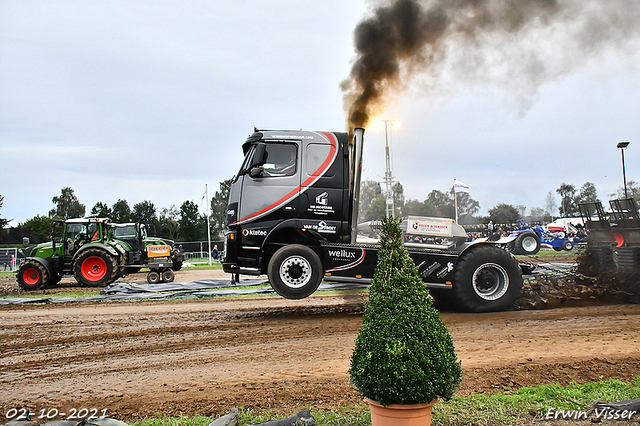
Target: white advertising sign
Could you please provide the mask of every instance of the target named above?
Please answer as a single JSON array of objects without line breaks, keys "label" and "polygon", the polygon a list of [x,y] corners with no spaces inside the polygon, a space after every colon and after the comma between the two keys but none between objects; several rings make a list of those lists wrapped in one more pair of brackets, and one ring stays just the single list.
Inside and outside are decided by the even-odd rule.
[{"label": "white advertising sign", "polygon": [[407,220],[407,234],[432,236],[449,237],[453,236],[453,219],[443,218],[432,218],[409,216]]}]

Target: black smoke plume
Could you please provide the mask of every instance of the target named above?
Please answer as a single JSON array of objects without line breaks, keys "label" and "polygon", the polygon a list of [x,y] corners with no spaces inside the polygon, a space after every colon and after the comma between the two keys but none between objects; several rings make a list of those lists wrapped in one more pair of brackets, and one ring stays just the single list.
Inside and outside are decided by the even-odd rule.
[{"label": "black smoke plume", "polygon": [[372,118],[381,113],[391,97],[406,89],[418,74],[422,80],[418,85],[434,92],[448,78],[447,84],[451,86],[472,82],[505,86],[507,90],[514,93],[520,91],[527,97],[543,83],[575,69],[597,53],[601,53],[609,47],[626,48],[629,52],[637,50],[640,27],[640,1],[636,0],[395,0],[379,3],[372,11],[372,16],[364,18],[354,30],[354,46],[357,54],[349,76],[341,85],[343,91],[349,129],[366,126]]}]

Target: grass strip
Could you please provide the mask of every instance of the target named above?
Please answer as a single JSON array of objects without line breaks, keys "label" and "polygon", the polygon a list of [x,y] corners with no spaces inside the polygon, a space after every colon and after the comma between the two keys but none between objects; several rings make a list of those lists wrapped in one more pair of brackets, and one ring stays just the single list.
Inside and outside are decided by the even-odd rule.
[{"label": "grass strip", "polygon": [[[604,401],[609,402],[640,398],[640,376],[631,382],[624,382],[614,379],[601,380],[584,384],[572,383],[564,387],[558,384],[544,384],[533,387],[524,387],[514,391],[491,395],[481,394],[473,394],[469,396],[456,396],[449,401],[439,401],[434,407],[432,424],[444,426],[490,426],[508,426],[543,421],[550,410],[588,410],[594,401]],[[364,404],[337,407],[331,410],[309,408],[319,426],[367,426],[371,424],[368,407]],[[197,417],[159,417],[135,422],[131,426],[208,426],[216,417],[195,416]],[[283,417],[275,415],[269,410],[258,411],[239,407],[238,426],[245,426]],[[638,420],[640,415],[636,415],[632,420]],[[590,420],[582,420],[586,425]]]},{"label": "grass strip", "polygon": [[517,424],[520,419],[533,420],[542,420],[550,411],[554,413],[560,410],[588,410],[594,401],[605,401],[610,402],[636,398],[640,397],[640,377],[629,383],[613,379],[604,380],[582,384],[573,382],[564,387],[557,384],[544,384],[533,387],[523,387],[514,392],[507,392],[493,395],[473,394],[467,397],[455,397],[447,402],[439,402],[434,408],[434,420],[441,425],[506,425]]}]

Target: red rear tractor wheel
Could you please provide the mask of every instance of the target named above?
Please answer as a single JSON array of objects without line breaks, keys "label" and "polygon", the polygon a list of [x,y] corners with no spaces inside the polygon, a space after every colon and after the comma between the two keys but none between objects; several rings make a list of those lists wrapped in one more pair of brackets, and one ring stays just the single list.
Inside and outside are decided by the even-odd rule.
[{"label": "red rear tractor wheel", "polygon": [[31,291],[39,289],[47,284],[49,280],[48,274],[43,264],[33,260],[26,260],[20,268],[17,275],[17,280],[21,288],[28,291]]},{"label": "red rear tractor wheel", "polygon": [[75,278],[80,284],[91,287],[97,287],[105,285],[110,282],[115,271],[116,262],[114,257],[102,250],[98,249],[87,249],[78,256],[74,263],[73,269]]}]

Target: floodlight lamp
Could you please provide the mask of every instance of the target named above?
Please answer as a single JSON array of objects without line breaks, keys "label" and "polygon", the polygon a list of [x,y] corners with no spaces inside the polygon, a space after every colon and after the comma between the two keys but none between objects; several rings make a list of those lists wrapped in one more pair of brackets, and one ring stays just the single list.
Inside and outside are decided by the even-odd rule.
[{"label": "floodlight lamp", "polygon": [[617,143],[617,148],[621,149],[626,148],[629,144],[631,142],[627,141],[622,141]]}]

